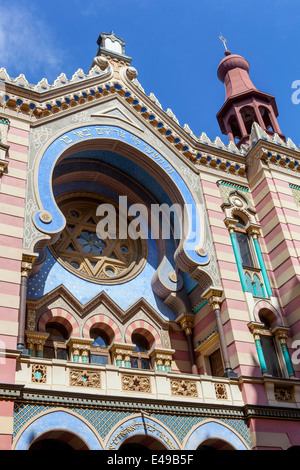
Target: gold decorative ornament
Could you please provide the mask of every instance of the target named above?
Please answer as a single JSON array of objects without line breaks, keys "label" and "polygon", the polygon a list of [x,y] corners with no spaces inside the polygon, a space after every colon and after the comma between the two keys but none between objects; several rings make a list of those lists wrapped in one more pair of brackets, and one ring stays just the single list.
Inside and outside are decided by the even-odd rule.
[{"label": "gold decorative ornament", "polygon": [[52,222],[52,218],[51,214],[47,211],[44,211],[40,213],[39,217],[42,222],[47,224]]},{"label": "gold decorative ornament", "polygon": [[227,394],[226,385],[221,383],[218,383],[214,384],[216,396],[217,399],[222,399],[227,400],[228,398]]},{"label": "gold decorative ornament", "polygon": [[171,380],[171,391],[172,395],[178,396],[193,397],[198,397],[197,386],[196,382],[188,380],[177,380],[173,379],[175,380]]},{"label": "gold decorative ornament", "polygon": [[293,387],[277,386],[276,384],[274,387],[274,393],[276,401],[283,402],[291,402],[295,399],[293,398],[294,392]]},{"label": "gold decorative ornament", "polygon": [[74,369],[70,369],[69,378],[70,376],[70,386],[88,387],[97,388],[101,388],[101,374],[102,373],[93,371],[85,370]]},{"label": "gold decorative ornament", "polygon": [[122,380],[122,390],[127,391],[133,391],[138,392],[151,393],[151,384],[150,379],[149,377],[134,375],[122,375],[121,382]]},{"label": "gold decorative ornament", "polygon": [[32,364],[32,382],[41,384],[42,383],[46,383],[47,377],[47,369],[45,365],[34,364],[33,366]]}]

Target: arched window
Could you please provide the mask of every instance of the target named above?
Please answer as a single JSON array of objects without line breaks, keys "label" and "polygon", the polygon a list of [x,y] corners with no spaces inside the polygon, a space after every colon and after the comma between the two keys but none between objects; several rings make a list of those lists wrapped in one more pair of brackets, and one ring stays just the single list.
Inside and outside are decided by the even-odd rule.
[{"label": "arched window", "polygon": [[274,338],[271,332],[271,328],[270,323],[264,315],[260,314],[259,316],[260,320],[264,325],[264,327],[260,332],[260,340],[268,373],[273,376],[277,377],[281,377],[283,376],[278,358],[277,350]]},{"label": "arched window", "polygon": [[95,340],[94,341],[91,346],[90,351],[90,363],[102,365],[110,364],[110,356],[108,348],[110,341],[108,335],[102,330],[98,328],[91,329],[90,337]]},{"label": "arched window", "polygon": [[252,125],[254,122],[258,122],[258,120],[256,116],[255,109],[251,106],[246,106],[242,108],[240,112],[246,129],[247,134],[250,134],[251,132]]},{"label": "arched window", "polygon": [[232,133],[235,139],[241,139],[242,135],[237,119],[235,115],[231,115],[228,121],[228,123],[229,125]]},{"label": "arched window", "polygon": [[265,107],[263,106],[259,106],[259,110],[261,115],[264,122],[264,123],[266,130],[269,130],[274,131],[273,129],[272,122],[271,122],[269,110]]},{"label": "arched window", "polygon": [[[124,239],[113,232],[121,223],[130,222],[119,218],[119,209],[113,201],[101,197],[96,198],[88,193],[78,191],[62,196],[57,200],[59,207],[66,219],[66,225],[56,243],[51,246],[50,250],[59,263],[74,274],[89,281],[105,284],[114,284],[131,279],[137,275],[145,265],[147,256],[147,244],[142,237],[136,240],[131,237]],[[108,216],[97,216],[98,210],[101,206],[111,210],[105,212]],[[104,224],[105,228],[103,238],[100,238],[100,228]]]},{"label": "arched window", "polygon": [[149,356],[149,348],[150,350],[149,344],[145,337],[137,333],[132,333],[132,342],[135,346],[133,353],[131,357],[131,367],[139,369],[149,369],[151,368]]},{"label": "arched window", "polygon": [[67,342],[69,335],[65,327],[59,323],[51,322],[46,325],[46,332],[50,334],[44,346],[43,351],[43,358],[54,359],[68,360],[68,355]]},{"label": "arched window", "polygon": [[244,221],[238,216],[233,216],[238,220],[235,231],[236,233],[236,237],[239,249],[241,259],[243,267],[249,267],[254,268],[253,248],[251,246],[248,234],[246,230]]}]

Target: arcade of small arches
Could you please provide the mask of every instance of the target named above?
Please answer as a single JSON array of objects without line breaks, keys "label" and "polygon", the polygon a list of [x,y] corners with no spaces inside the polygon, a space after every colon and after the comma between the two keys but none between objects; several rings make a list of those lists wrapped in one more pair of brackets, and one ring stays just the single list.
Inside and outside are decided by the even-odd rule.
[{"label": "arcade of small arches", "polygon": [[35,357],[42,357],[48,359],[59,359],[92,364],[105,365],[113,363],[120,366],[124,365],[118,354],[118,345],[124,348],[124,343],[128,346],[127,357],[127,367],[143,369],[151,369],[154,365],[149,354],[152,349],[162,347],[162,339],[159,331],[155,326],[144,320],[131,320],[122,329],[112,318],[102,314],[95,314],[88,317],[80,328],[79,321],[72,314],[60,307],[47,310],[41,314],[37,322],[37,331],[27,331],[27,343],[30,356]]}]

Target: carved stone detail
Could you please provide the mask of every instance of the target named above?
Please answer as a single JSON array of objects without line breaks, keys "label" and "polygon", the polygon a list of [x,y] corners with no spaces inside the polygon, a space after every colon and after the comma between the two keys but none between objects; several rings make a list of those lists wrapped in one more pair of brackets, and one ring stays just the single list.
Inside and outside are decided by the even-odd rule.
[{"label": "carved stone detail", "polygon": [[93,371],[78,369],[70,369],[70,386],[79,386],[86,387],[101,388],[101,374],[102,373]]},{"label": "carved stone detail", "polygon": [[222,303],[222,294],[223,294],[222,290],[211,288],[213,289],[210,289],[201,296],[208,301],[209,305],[211,305],[214,311],[220,309],[220,307]]},{"label": "carved stone detail", "polygon": [[27,330],[31,332],[35,331],[36,329],[36,312],[34,304],[30,302],[27,302]]},{"label": "carved stone detail", "polygon": [[215,391],[217,400],[218,399],[223,399],[227,400],[228,398],[226,387],[226,385],[221,383],[217,383],[213,386],[215,386]]},{"label": "carved stone detail", "polygon": [[191,335],[194,323],[194,316],[192,315],[182,315],[175,321],[180,324],[181,328],[185,333],[187,335]]},{"label": "carved stone detail", "polygon": [[126,391],[131,391],[140,392],[151,393],[151,384],[150,379],[149,377],[134,375],[122,375],[122,389]]},{"label": "carved stone detail", "polygon": [[283,402],[293,402],[294,400],[293,395],[294,395],[293,391],[294,393],[293,387],[277,386],[275,384],[274,388],[274,392],[276,401]]},{"label": "carved stone detail", "polygon": [[35,383],[46,383],[47,377],[47,367],[44,365],[43,365],[36,364],[32,365],[32,382]]},{"label": "carved stone detail", "polygon": [[171,380],[171,391],[172,395],[179,396],[194,397],[198,397],[197,386],[196,382],[188,380]]}]

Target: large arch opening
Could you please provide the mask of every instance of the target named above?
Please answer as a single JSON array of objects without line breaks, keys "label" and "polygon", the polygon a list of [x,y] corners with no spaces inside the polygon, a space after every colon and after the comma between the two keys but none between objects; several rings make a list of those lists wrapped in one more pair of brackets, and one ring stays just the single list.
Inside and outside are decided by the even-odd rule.
[{"label": "large arch opening", "polygon": [[[198,283],[203,292],[214,283],[205,267],[210,261],[209,253],[205,248],[205,221],[201,206],[181,175],[164,157],[147,143],[129,132],[116,127],[107,129],[99,126],[92,125],[88,128],[73,129],[55,139],[41,156],[36,168],[36,186],[39,209],[34,216],[34,223],[43,235],[32,247],[33,251],[39,251],[40,258],[33,267],[36,273],[48,262],[43,271],[46,280],[49,272],[56,274],[50,288],[58,287],[57,280],[63,278],[65,287],[83,304],[97,296],[103,286],[110,297],[117,303],[128,299],[124,309],[138,299],[122,295],[114,287],[132,283],[131,293],[136,291],[133,285],[137,277],[149,280],[151,289],[144,289],[144,299],[166,319],[176,319],[176,312],[164,301],[173,293],[177,293],[183,289],[186,276],[192,275],[193,282]],[[92,200],[95,207],[102,199],[112,205],[119,203],[125,197],[128,211],[127,226],[140,227],[142,233],[146,233],[146,239],[125,240],[117,234],[117,239],[107,241],[95,237],[96,224],[93,215],[85,212]],[[29,294],[35,295],[35,278],[29,282]],[[43,293],[49,292],[50,279]],[[75,284],[65,271],[71,272]],[[167,237],[164,231],[167,225]],[[80,218],[80,225],[75,221]]]},{"label": "large arch opening", "polygon": [[30,446],[28,450],[33,451],[62,451],[85,450],[89,450],[89,449],[85,442],[81,438],[74,434],[70,432],[66,431],[53,430],[45,433],[38,437]]},{"label": "large arch opening", "polygon": [[[174,255],[181,241],[180,230],[184,229],[184,223],[178,228],[177,214],[172,211],[168,212],[167,207],[178,207],[179,217],[184,214],[184,198],[177,188],[168,185],[157,168],[155,162],[146,162],[146,157],[141,157],[142,153],[131,149],[128,145],[120,144],[116,146],[112,141],[105,141],[105,148],[99,148],[91,142],[88,147],[77,144],[71,154],[65,152],[54,167],[52,178],[52,188],[55,201],[66,220],[66,226],[57,243],[63,258],[68,260],[68,264],[71,269],[84,272],[86,276],[99,277],[102,284],[128,280],[126,272],[130,274],[129,279],[135,276],[143,267],[147,258],[147,245],[144,240],[148,241],[148,250],[155,245],[158,266],[163,259],[168,260],[171,270],[175,270]],[[109,236],[104,240],[95,237],[96,223],[101,221],[95,215],[100,204],[104,214],[104,206],[115,206],[109,215],[106,211],[102,221],[107,220],[107,232],[112,231],[113,239]],[[165,215],[154,213],[153,208],[161,208],[165,207]],[[91,251],[82,263],[83,257],[87,250],[87,244]],[[96,254],[103,256],[103,270]],[[117,222],[115,232],[113,226],[113,222]],[[126,239],[122,238],[121,232],[125,233]],[[120,226],[126,217],[125,225]],[[77,229],[80,224],[83,230]]]},{"label": "large arch opening", "polygon": [[235,450],[234,447],[227,442],[221,439],[213,438],[209,438],[211,439],[207,439],[200,444],[197,448],[196,450],[206,450],[210,451],[223,450]]},{"label": "large arch opening", "polygon": [[36,419],[25,426],[17,437],[14,444],[14,450],[32,450],[31,446],[37,449],[45,446],[49,447],[52,446],[58,449],[58,447],[70,450],[102,450],[103,446],[92,427],[81,418],[72,412],[61,410],[57,410],[42,414]]},{"label": "large arch opening", "polygon": [[[57,207],[54,191],[60,189],[52,187],[52,180],[48,175],[58,178],[57,182],[72,185],[78,189],[78,181],[82,189],[82,169],[89,178],[89,187],[97,185],[113,191],[118,194],[122,193],[122,186],[126,188],[126,192],[136,203],[140,199],[147,207],[153,203],[177,205],[187,211],[184,226],[184,236],[179,239],[175,254],[177,263],[183,271],[189,274],[202,265],[208,264],[209,260],[208,253],[203,249],[204,237],[203,215],[194,197],[183,178],[173,165],[168,162],[158,151],[132,133],[117,127],[103,127],[92,125],[88,128],[73,129],[52,142],[40,157],[36,175],[38,196],[41,210],[37,212],[34,218],[35,223],[41,231],[49,235],[51,239],[50,244],[61,231],[65,223],[65,219]],[[69,170],[63,172],[63,165],[65,169],[69,163]]]},{"label": "large arch opening", "polygon": [[237,450],[248,450],[248,446],[242,437],[226,424],[213,420],[207,420],[207,421],[195,426],[185,438],[184,446],[185,450]]},{"label": "large arch opening", "polygon": [[146,435],[136,435],[131,437],[130,437],[124,441],[118,450],[121,451],[131,452],[132,451],[156,451],[167,450],[167,448],[156,438],[152,436]]}]

